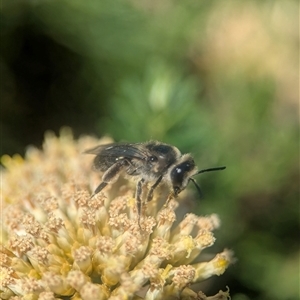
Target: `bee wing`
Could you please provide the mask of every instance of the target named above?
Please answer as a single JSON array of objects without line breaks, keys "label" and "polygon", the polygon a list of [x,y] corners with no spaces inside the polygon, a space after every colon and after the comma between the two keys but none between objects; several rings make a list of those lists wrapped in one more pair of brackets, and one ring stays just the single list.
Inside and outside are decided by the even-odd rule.
[{"label": "bee wing", "polygon": [[150,155],[148,151],[144,148],[142,144],[113,143],[111,144],[101,145],[91,149],[86,150],[84,153],[90,154],[94,154],[100,157],[107,158],[105,157],[117,158],[122,157],[133,158],[137,159],[144,160]]}]

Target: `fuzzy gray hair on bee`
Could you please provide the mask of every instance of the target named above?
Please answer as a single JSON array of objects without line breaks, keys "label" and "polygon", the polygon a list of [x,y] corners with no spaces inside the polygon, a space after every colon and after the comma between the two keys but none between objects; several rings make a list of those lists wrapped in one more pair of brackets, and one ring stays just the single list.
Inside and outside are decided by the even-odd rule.
[{"label": "fuzzy gray hair on bee", "polygon": [[144,184],[151,184],[146,198],[147,202],[152,200],[154,191],[162,181],[168,184],[171,191],[170,196],[177,197],[179,193],[185,189],[190,181],[192,181],[201,195],[201,189],[193,177],[201,173],[213,171],[223,170],[227,167],[218,167],[206,169],[198,171],[197,167],[191,155],[186,153],[182,155],[177,147],[156,141],[151,141],[143,143],[112,143],[95,147],[84,152],[85,153],[96,155],[93,165],[94,169],[103,173],[102,177],[102,181],[94,191],[93,196],[98,193],[109,184],[114,183],[123,171],[127,176],[135,176],[138,180],[135,194],[138,216],[140,217],[142,205],[142,201],[141,197]]}]

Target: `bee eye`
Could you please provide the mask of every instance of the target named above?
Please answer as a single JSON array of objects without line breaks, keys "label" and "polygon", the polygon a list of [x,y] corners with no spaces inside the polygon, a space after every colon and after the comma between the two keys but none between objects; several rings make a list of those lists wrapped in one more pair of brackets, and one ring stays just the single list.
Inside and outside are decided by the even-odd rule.
[{"label": "bee eye", "polygon": [[176,171],[178,174],[182,172],[182,169],[177,167],[176,170]]},{"label": "bee eye", "polygon": [[148,159],[152,162],[156,162],[158,160],[156,156],[152,156]]},{"label": "bee eye", "polygon": [[171,170],[170,174],[170,178],[173,186],[174,192],[177,195],[183,190],[187,182],[189,174],[195,167],[193,160],[186,160],[188,161],[184,161],[177,165]]}]

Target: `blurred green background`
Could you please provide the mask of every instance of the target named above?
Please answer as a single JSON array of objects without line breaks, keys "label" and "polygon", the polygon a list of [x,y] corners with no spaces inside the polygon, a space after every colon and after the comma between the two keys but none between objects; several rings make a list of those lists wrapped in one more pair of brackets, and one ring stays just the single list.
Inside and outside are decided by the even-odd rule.
[{"label": "blurred green background", "polygon": [[132,0],[122,1],[34,0],[20,1],[2,0],[1,13],[1,154],[23,153],[27,144],[41,145],[45,131],[50,129],[58,133],[62,126],[71,126],[76,137],[82,134],[110,135],[117,141],[124,140],[134,142],[155,139],[176,145],[181,151],[193,153],[200,169],[225,164],[227,171],[206,174],[197,178],[205,195],[198,208],[200,214],[219,213],[223,225],[216,234],[217,242],[212,250],[219,251],[224,247],[234,249],[238,261],[223,276],[202,286],[205,293],[212,294],[228,285],[233,300],[294,300],[299,299],[299,78],[299,1],[234,1],[222,0],[214,1]]}]

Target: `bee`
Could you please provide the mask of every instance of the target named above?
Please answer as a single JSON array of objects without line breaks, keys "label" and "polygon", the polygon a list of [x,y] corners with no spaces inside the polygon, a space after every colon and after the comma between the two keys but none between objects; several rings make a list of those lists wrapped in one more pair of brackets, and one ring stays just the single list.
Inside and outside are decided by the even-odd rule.
[{"label": "bee", "polygon": [[201,173],[213,171],[223,170],[227,167],[220,167],[198,170],[193,158],[190,154],[183,154],[174,146],[156,141],[150,141],[143,143],[112,143],[95,147],[84,152],[84,153],[96,155],[94,159],[93,166],[96,171],[103,172],[102,181],[95,190],[92,197],[104,189],[107,185],[115,182],[122,173],[130,177],[135,177],[137,181],[135,196],[137,208],[138,216],[140,216],[143,201],[141,198],[144,185],[150,184],[147,193],[146,201],[151,201],[155,190],[161,182],[165,182],[169,187],[171,192],[169,197],[177,197],[181,191],[185,189],[190,181],[194,183],[200,195],[202,194],[199,186],[193,177]]}]

